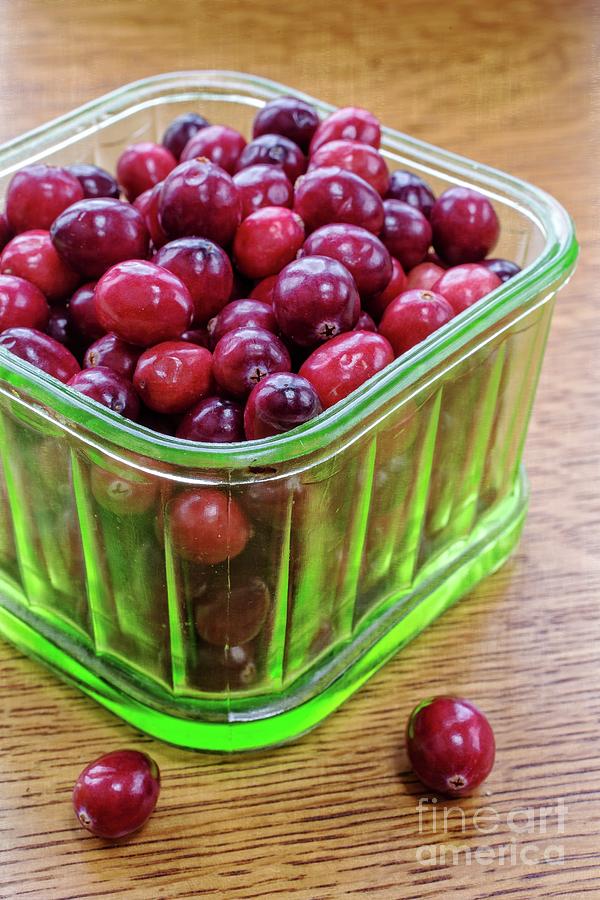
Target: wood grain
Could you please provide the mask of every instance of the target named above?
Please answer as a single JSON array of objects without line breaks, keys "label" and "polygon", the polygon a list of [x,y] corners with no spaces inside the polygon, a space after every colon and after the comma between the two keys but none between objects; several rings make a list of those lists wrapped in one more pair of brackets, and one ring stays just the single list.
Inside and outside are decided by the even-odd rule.
[{"label": "wood grain", "polygon": [[[150,900],[204,896],[231,899],[280,897],[475,898],[600,897],[598,834],[600,819],[598,723],[600,718],[600,503],[597,279],[600,275],[598,212],[599,7],[593,0],[510,0],[501,4],[468,0],[436,5],[410,0],[338,0],[283,3],[278,0],[181,2],[2,0],[0,42],[0,139],[7,138],[125,82],[160,71],[189,68],[233,68],[271,76],[335,103],[357,103],[373,109],[386,123],[536,182],[557,196],[574,215],[583,251],[579,269],[558,305],[526,451],[532,494],[531,511],[520,548],[512,561],[408,647],[335,716],[297,744],[269,753],[232,758],[188,754],[145,738],[5,644],[0,644],[0,897],[57,900],[108,897]],[[402,744],[407,711],[423,696],[443,690],[469,696],[488,712],[497,733],[498,759],[485,793],[460,804],[467,817],[463,834],[458,813],[451,815],[448,833],[433,832],[427,815],[420,834],[417,806],[422,789],[409,772]],[[158,811],[140,836],[109,848],[76,827],[70,804],[70,789],[83,763],[106,749],[123,746],[146,747],[161,765],[164,785]],[[551,806],[562,797],[568,808],[563,834],[549,816],[547,834],[516,834],[506,816],[517,807]],[[419,847],[441,847],[494,847],[494,860],[425,865],[418,858]],[[527,846],[564,848],[562,864],[498,861],[498,847],[512,843],[518,855]],[[472,817],[477,808],[493,805],[500,823],[494,834],[478,835]]]}]

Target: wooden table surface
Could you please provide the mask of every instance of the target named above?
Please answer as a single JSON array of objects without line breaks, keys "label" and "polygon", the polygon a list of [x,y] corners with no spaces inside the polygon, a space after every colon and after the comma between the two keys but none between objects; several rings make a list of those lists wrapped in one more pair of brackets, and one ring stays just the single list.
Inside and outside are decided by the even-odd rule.
[{"label": "wooden table surface", "polygon": [[[108,897],[148,900],[203,896],[225,898],[441,898],[600,897],[600,752],[600,624],[599,337],[596,280],[599,275],[599,6],[592,0],[455,1],[443,4],[391,0],[140,2],[129,0],[0,0],[0,140],[7,138],[130,80],[162,71],[190,68],[233,68],[272,77],[338,104],[367,105],[386,123],[535,182],[557,196],[575,217],[582,250],[579,269],[558,303],[526,452],[532,491],[531,509],[520,548],[510,563],[428,629],[324,725],[294,745],[267,753],[231,758],[179,752],[143,736],[0,641],[0,897],[45,900]],[[452,811],[444,834],[440,800],[435,831],[429,810],[419,821],[418,802],[423,791],[410,772],[403,747],[403,724],[414,703],[433,692],[454,692],[472,699],[488,712],[497,734],[497,763],[483,794],[458,804],[466,816]],[[106,846],[77,827],[70,804],[71,786],[84,763],[107,749],[125,746],[145,748],[158,760],[164,778],[159,808],[143,832],[122,846]],[[442,848],[493,848],[467,863],[466,852],[440,860]],[[559,807],[565,805],[564,822],[548,811],[543,833],[539,807]],[[478,808],[491,806],[487,819],[473,819]]]}]

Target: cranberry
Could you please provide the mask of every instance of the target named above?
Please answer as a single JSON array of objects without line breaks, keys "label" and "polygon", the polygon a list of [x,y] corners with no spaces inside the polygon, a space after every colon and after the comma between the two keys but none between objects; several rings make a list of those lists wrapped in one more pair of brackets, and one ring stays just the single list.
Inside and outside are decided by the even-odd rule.
[{"label": "cranberry", "polygon": [[248,398],[244,413],[244,426],[246,438],[250,440],[263,438],[286,432],[317,416],[322,410],[320,402],[313,386],[304,378],[299,375],[288,373],[276,373],[265,378],[254,387]]},{"label": "cranberry", "polygon": [[218,646],[203,642],[198,647],[197,657],[199,665],[202,688],[208,687],[213,690],[222,690],[246,686],[254,682],[257,675],[257,667],[252,644],[247,644],[235,646]]},{"label": "cranberry", "polygon": [[414,267],[408,274],[406,281],[406,289],[413,289],[430,290],[443,274],[445,270],[433,262],[426,261]]},{"label": "cranberry", "polygon": [[101,326],[96,313],[94,296],[96,282],[90,282],[80,287],[71,298],[69,305],[70,316],[75,331],[88,345],[106,333],[105,329]]},{"label": "cranberry", "polygon": [[367,331],[377,333],[378,329],[372,317],[366,311],[362,310],[361,311],[359,318],[353,330],[356,331]]},{"label": "cranberry", "polygon": [[14,233],[37,229],[49,229],[56,217],[72,204],[84,198],[84,191],[78,179],[64,168],[42,164],[35,164],[22,169],[13,176],[8,187],[6,199],[6,214],[9,225]]},{"label": "cranberry", "polygon": [[426,218],[430,219],[432,209],[435,202],[435,194],[422,178],[411,172],[402,170],[395,170],[391,175],[385,199],[394,199],[407,203],[420,211]]},{"label": "cranberry", "polygon": [[79,364],[70,351],[60,343],[37,329],[25,327],[12,327],[0,334],[0,347],[4,348],[23,360],[65,383],[80,370]]},{"label": "cranberry", "polygon": [[502,282],[505,282],[520,272],[521,268],[515,263],[505,259],[497,258],[481,260],[481,264],[498,276]]},{"label": "cranberry", "polygon": [[297,144],[304,153],[308,152],[311,140],[319,124],[319,117],[314,107],[308,103],[298,98],[289,96],[282,96],[269,101],[256,115],[253,125],[253,138],[268,134],[282,135]]},{"label": "cranberry", "polygon": [[[159,198],[159,222],[170,238],[194,236],[207,238],[220,245],[226,246],[233,237],[241,219],[240,203],[237,190],[230,176],[219,166],[204,159],[192,159],[178,165],[165,179]],[[209,130],[204,128],[197,137]]]},{"label": "cranberry", "polygon": [[343,222],[361,226],[378,235],[383,225],[384,210],[381,198],[375,189],[361,178],[353,173],[336,166],[313,169],[299,180],[295,190],[294,209],[302,218],[309,233],[323,225],[335,222]]},{"label": "cranberry", "polygon": [[498,276],[483,265],[474,263],[468,263],[447,269],[433,286],[432,290],[444,296],[451,305],[456,313],[463,311],[496,288],[502,283]]},{"label": "cranberry", "polygon": [[378,149],[380,145],[381,135],[381,130],[379,122],[369,111],[358,107],[344,107],[336,110],[319,125],[312,139],[310,146],[310,153],[311,157],[322,145],[335,140],[347,140],[368,144]]},{"label": "cranberry", "polygon": [[58,217],[53,224],[50,232],[53,243],[59,254],[69,266],[89,280],[97,279],[112,266],[125,260],[146,258],[148,251],[148,233],[140,213],[131,204],[111,198],[97,198],[76,203]]},{"label": "cranberry", "polygon": [[392,348],[384,336],[367,332],[352,331],[346,334],[340,335],[315,350],[301,366],[299,374],[311,382],[325,410],[344,398],[393,361],[394,357]]},{"label": "cranberry", "polygon": [[122,185],[129,200],[132,201],[143,192],[153,187],[158,183],[163,181],[170,172],[175,168],[177,161],[171,152],[163,146],[149,141],[145,141],[128,146],[119,157],[116,170],[118,181]]},{"label": "cranberry", "polygon": [[400,263],[392,256],[392,274],[390,279],[384,290],[366,299],[365,304],[369,313],[377,320],[379,320],[387,307],[396,296],[406,289],[407,277]]},{"label": "cranberry", "polygon": [[177,437],[188,440],[215,443],[229,443],[244,440],[243,408],[236,402],[218,397],[207,397],[189,410],[183,418],[176,432]]},{"label": "cranberry", "polygon": [[140,405],[138,397],[130,381],[107,367],[86,368],[72,377],[68,382],[68,386],[129,419],[137,420],[140,410]]},{"label": "cranberry", "polygon": [[205,602],[203,596],[197,605],[195,619],[197,632],[201,638],[209,643],[222,647],[245,644],[257,636],[264,624],[271,601],[270,593],[264,581],[256,576],[230,585],[218,585],[209,592],[209,601]]},{"label": "cranberry", "polygon": [[76,177],[83,189],[84,197],[90,199],[107,197],[117,199],[120,197],[120,189],[116,180],[109,172],[95,165],[87,164],[75,164],[67,167],[67,171],[72,175]]},{"label": "cranberry", "polygon": [[141,515],[149,511],[154,505],[159,493],[159,489],[157,480],[147,481],[133,480],[100,468],[95,465],[91,468],[90,483],[92,493],[96,501],[103,509],[117,516],[128,515]]},{"label": "cranberry", "polygon": [[293,201],[293,186],[283,169],[276,166],[260,164],[248,167],[236,173],[233,177],[240,199],[242,220],[258,209],[268,206],[274,206],[291,208]]},{"label": "cranberry", "polygon": [[432,231],[430,223],[420,211],[407,203],[391,199],[383,202],[385,215],[383,227],[380,237],[391,254],[398,259],[405,271],[412,268],[424,260],[431,243]]},{"label": "cranberry", "polygon": [[36,285],[51,303],[61,302],[70,296],[80,283],[80,276],[69,267],[59,255],[53,245],[48,231],[36,230],[20,233],[9,242],[4,249],[0,258],[0,273],[11,274],[25,279]]},{"label": "cranberry", "polygon": [[202,116],[193,112],[188,112],[180,115],[173,120],[167,128],[162,137],[162,143],[171,153],[178,162],[187,143],[201,130],[209,126],[209,122]]},{"label": "cranberry", "polygon": [[278,275],[273,275],[261,280],[252,290],[250,294],[250,298],[259,300],[272,306],[274,290]]},{"label": "cranberry", "polygon": [[431,212],[431,223],[433,230],[433,244],[437,253],[452,266],[462,263],[477,262],[485,257],[495,245],[499,237],[500,225],[494,209],[488,198],[473,189],[464,187],[455,187],[447,190],[438,198]]},{"label": "cranberry", "polygon": [[243,551],[252,534],[250,525],[245,515],[234,498],[227,493],[211,488],[200,488],[183,491],[170,502],[168,507],[170,536],[175,552],[187,560],[205,565],[214,565],[237,556]]},{"label": "cranberry", "polygon": [[455,313],[449,302],[441,295],[428,290],[413,289],[400,294],[386,309],[379,327],[380,333],[389,340],[397,357],[422,341],[453,318]]},{"label": "cranberry", "polygon": [[495,743],[493,731],[486,717],[470,702],[455,697],[441,696],[423,701],[415,707],[408,720],[406,739],[409,758],[416,775],[430,789],[455,797],[466,796],[487,778],[493,767],[495,755]]},{"label": "cranberry", "polygon": [[[69,307],[67,306],[53,306],[50,310],[50,315],[44,330],[48,335],[61,344],[68,346],[73,343],[73,330]],[[70,347],[71,351],[74,348]]]},{"label": "cranberry", "polygon": [[253,281],[243,276],[236,270],[234,270],[233,279],[233,285],[229,299],[230,301],[248,298],[253,285]]},{"label": "cranberry", "polygon": [[280,166],[292,184],[306,171],[307,159],[296,143],[279,134],[263,134],[250,142],[243,150],[238,160],[236,170],[238,172],[248,167],[260,164]]},{"label": "cranberry", "polygon": [[159,413],[173,414],[183,412],[209,393],[212,379],[212,355],[207,349],[183,341],[168,341],[158,344],[145,351],[139,358],[134,376],[134,384],[146,406]]},{"label": "cranberry", "polygon": [[[169,238],[161,225],[159,218],[159,208],[162,186],[163,182],[159,182],[150,190],[136,199],[135,204],[143,216],[144,222],[150,236],[154,248],[159,249],[168,242]],[[139,206],[137,202],[143,200]]]},{"label": "cranberry", "polygon": [[285,336],[302,347],[311,347],[328,340],[338,334],[353,328],[360,313],[360,299],[353,279],[349,272],[339,261],[322,256],[313,256],[300,258],[286,266],[279,275],[273,294],[273,307],[279,327]]},{"label": "cranberry", "polygon": [[182,333],[180,340],[209,349],[211,345],[211,339],[207,328],[192,328]]},{"label": "cranberry", "polygon": [[236,397],[242,398],[247,396],[255,385],[266,376],[275,372],[289,372],[291,368],[290,356],[285,346],[278,337],[262,328],[245,327],[228,332],[220,339],[215,348],[213,360],[215,378],[221,389]]},{"label": "cranberry", "polygon": [[101,337],[88,348],[84,357],[84,368],[101,367],[107,367],[131,381],[141,352],[141,348],[127,343],[113,333],[108,333]]},{"label": "cranberry", "polygon": [[386,161],[372,145],[346,140],[335,140],[321,146],[310,159],[309,170],[321,167],[336,166],[354,173],[368,183],[382,196],[387,192],[390,176]]},{"label": "cranberry", "polygon": [[213,125],[202,129],[189,140],[181,154],[180,158],[182,162],[200,158],[206,159],[217,165],[231,175],[235,172],[237,163],[242,152],[246,145],[244,137],[237,131],[227,126]]},{"label": "cranberry", "polygon": [[36,286],[24,279],[12,275],[0,274],[0,332],[9,328],[21,326],[43,330],[47,324],[49,316],[49,308],[45,296]]},{"label": "cranberry", "polygon": [[80,823],[95,836],[108,839],[115,839],[127,836],[141,828],[155,809],[160,789],[160,775],[158,767],[152,758],[146,754],[132,750],[120,750],[103,755],[86,767],[79,776],[73,791],[73,805]]},{"label": "cranberry", "polygon": [[304,240],[304,226],[301,218],[295,213],[288,209],[280,207],[265,207],[248,216],[240,225],[236,233],[233,246],[233,252],[236,265],[243,275],[255,279],[260,279],[279,272],[282,268],[294,259]]},{"label": "cranberry", "polygon": [[319,228],[308,237],[302,248],[302,255],[307,256],[315,255],[329,257],[337,260],[346,267],[354,279],[357,288],[361,296],[369,296],[383,290],[389,282],[392,275],[392,263],[389,253],[382,243],[374,234],[359,226],[346,224],[331,224]]},{"label": "cranberry", "polygon": [[[14,235],[10,227],[5,213],[0,212],[0,252]],[[279,205],[287,205],[283,203]]]},{"label": "cranberry", "polygon": [[180,279],[187,288],[194,304],[194,322],[199,325],[204,325],[226,305],[231,293],[233,282],[233,274],[231,264],[227,255],[220,247],[207,239],[188,237],[169,242],[154,255],[154,263],[170,271]]},{"label": "cranberry", "polygon": [[242,327],[258,327],[274,333],[278,331],[276,319],[272,307],[268,304],[258,300],[248,299],[242,299],[229,302],[217,316],[209,322],[208,329],[212,344],[215,345],[221,338],[226,333]]}]

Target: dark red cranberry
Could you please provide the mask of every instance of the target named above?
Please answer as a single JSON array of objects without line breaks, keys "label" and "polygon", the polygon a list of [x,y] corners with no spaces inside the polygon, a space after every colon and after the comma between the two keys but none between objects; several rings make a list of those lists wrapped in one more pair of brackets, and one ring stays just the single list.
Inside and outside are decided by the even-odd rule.
[{"label": "dark red cranberry", "polygon": [[366,311],[362,310],[361,311],[359,318],[353,330],[356,331],[367,331],[377,333],[378,329],[376,324],[371,316]]},{"label": "dark red cranberry", "polygon": [[171,152],[164,146],[149,141],[145,141],[128,146],[119,157],[116,169],[118,181],[122,185],[129,200],[133,201],[136,197],[165,179],[168,174],[175,168],[177,161]]},{"label": "dark red cranberry", "polygon": [[75,358],[67,348],[51,337],[34,328],[20,327],[12,327],[0,334],[0,346],[50,375],[65,383],[81,369]]},{"label": "dark red cranberry", "polygon": [[177,429],[177,437],[188,440],[215,443],[229,443],[244,440],[243,409],[239,404],[231,400],[215,397],[207,397],[187,412]]},{"label": "dark red cranberry", "polygon": [[141,515],[149,511],[154,505],[159,493],[159,483],[155,480],[147,481],[133,480],[103,469],[95,465],[91,467],[90,484],[93,497],[102,508],[117,516],[128,515]]},{"label": "dark red cranberry", "polygon": [[382,243],[374,234],[359,226],[339,223],[323,226],[312,233],[305,242],[302,249],[302,256],[318,255],[336,259],[346,267],[352,276],[361,297],[369,296],[383,290],[389,282],[392,275],[392,263],[389,252]]},{"label": "dark red cranberry", "polygon": [[392,256],[396,257],[406,272],[424,260],[431,243],[432,231],[430,223],[420,211],[413,206],[398,200],[390,199],[383,202],[385,215],[383,227],[380,237]]},{"label": "dark red cranberry", "polygon": [[84,368],[101,367],[106,367],[132,381],[137,361],[142,351],[140,347],[129,344],[122,340],[115,333],[108,333],[101,337],[88,348],[84,357]]},{"label": "dark red cranberry", "polygon": [[[4,248],[14,235],[10,227],[5,213],[0,211],[0,251]],[[288,204],[282,203],[278,205],[286,205]],[[289,205],[291,206],[291,201]]]},{"label": "dark red cranberry", "polygon": [[456,313],[463,311],[489,293],[502,283],[498,276],[483,265],[475,263],[468,263],[447,269],[433,286],[432,290],[443,295],[453,308]]},{"label": "dark red cranberry", "polygon": [[10,328],[22,326],[42,330],[46,327],[49,316],[49,308],[45,296],[36,286],[24,279],[12,275],[0,274],[0,332]]},{"label": "dark red cranberry", "polygon": [[192,328],[182,333],[180,340],[203,347],[210,349],[211,339],[207,328]]},{"label": "dark red cranberry", "polygon": [[240,133],[228,126],[212,125],[202,129],[189,140],[181,154],[180,158],[182,162],[202,158],[209,160],[220,167],[231,175],[236,171],[237,163],[242,152],[246,145],[246,141]]},{"label": "dark red cranberry", "polygon": [[396,296],[406,289],[407,277],[400,263],[393,257],[391,257],[392,265],[392,274],[390,279],[384,290],[367,298],[363,301],[370,315],[379,320],[387,307]]},{"label": "dark red cranberry", "polygon": [[498,276],[502,282],[505,282],[520,272],[521,268],[515,263],[505,259],[497,258],[481,260],[481,264]]},{"label": "dark red cranberry", "polygon": [[266,207],[253,213],[242,221],[236,233],[233,246],[235,264],[242,274],[253,279],[260,279],[279,272],[286,265],[293,260],[303,243],[305,234],[302,219],[291,210],[280,207]]},{"label": "dark red cranberry", "polygon": [[310,153],[311,157],[322,145],[335,140],[348,140],[368,144],[378,149],[380,145],[381,135],[381,128],[378,120],[367,110],[357,107],[344,107],[336,110],[319,125],[312,139],[310,146]]},{"label": "dark red cranberry", "polygon": [[75,164],[67,167],[71,175],[75,176],[81,185],[85,198],[92,199],[106,197],[117,199],[120,197],[120,188],[115,178],[108,172],[102,168],[95,165],[87,164]]},{"label": "dark red cranberry", "polygon": [[286,432],[312,419],[322,411],[321,404],[314,388],[304,377],[290,373],[276,373],[265,378],[254,387],[248,398],[244,413],[244,427],[246,438],[250,440],[263,438]]},{"label": "dark red cranberry", "polygon": [[297,178],[306,171],[307,159],[296,143],[279,134],[264,134],[254,139],[245,147],[240,156],[237,163],[236,171],[240,171],[248,167],[261,164],[280,166],[293,185]]},{"label": "dark red cranberry", "polygon": [[445,270],[433,262],[426,261],[414,267],[408,274],[406,278],[406,290],[412,289],[431,290],[433,286],[439,279],[443,275]]},{"label": "dark red cranberry", "polygon": [[80,823],[95,836],[107,839],[115,839],[125,837],[141,828],[155,809],[160,789],[160,775],[158,767],[152,758],[146,754],[133,750],[120,750],[103,755],[86,767],[79,776],[73,791],[73,805]]},{"label": "dark red cranberry", "polygon": [[[222,246],[226,246],[232,239],[241,219],[240,203],[237,190],[229,174],[217,165],[205,159],[192,159],[178,165],[166,178],[160,193],[159,206],[159,222],[170,238],[194,236],[207,238]],[[205,129],[197,134],[198,138],[210,129]]]},{"label": "dark red cranberry", "polygon": [[159,413],[172,414],[180,413],[190,408],[209,393],[212,381],[212,355],[206,348],[180,341],[167,341],[153,346],[140,355],[133,379],[135,387],[146,406]]},{"label": "dark red cranberry", "polygon": [[274,333],[278,332],[277,324],[272,307],[268,304],[258,300],[248,299],[242,299],[233,301],[226,305],[216,317],[209,322],[208,329],[213,346],[228,332],[244,327],[258,327]]},{"label": "dark red cranberry", "polygon": [[73,353],[74,347],[73,348],[74,339],[72,323],[69,306],[53,306],[50,310],[50,315],[44,330],[50,337],[69,348]]},{"label": "dark red cranberry", "polygon": [[263,580],[257,577],[251,577],[229,585],[217,584],[210,592],[208,602],[202,597],[196,608],[195,624],[199,636],[208,643],[223,647],[244,644],[256,637],[264,625],[271,600],[270,592]]},{"label": "dark red cranberry", "polygon": [[236,173],[233,177],[240,199],[242,220],[260,208],[271,206],[291,208],[293,201],[293,186],[282,168],[276,166],[263,164],[248,167]]},{"label": "dark red cranberry", "polygon": [[49,229],[56,217],[72,204],[84,198],[84,191],[78,179],[64,168],[42,164],[35,164],[23,168],[14,175],[9,184],[6,197],[6,214],[9,225],[14,233],[38,229]]},{"label": "dark red cranberry", "polygon": [[454,187],[445,191],[437,200],[431,212],[431,223],[433,230],[433,245],[437,253],[451,265],[481,261],[493,249],[499,237],[500,225],[494,209],[489,199],[474,189],[463,187]]},{"label": "dark red cranberry", "polygon": [[413,289],[400,294],[386,309],[379,327],[380,333],[389,340],[397,357],[422,341],[454,317],[454,311],[451,305],[441,294],[426,290]]},{"label": "dark red cranberry", "polygon": [[112,266],[124,260],[145,259],[148,253],[148,233],[141,215],[131,204],[111,198],[98,198],[79,202],[71,206],[56,219],[50,231],[53,244],[64,261],[88,280],[97,279]]},{"label": "dark red cranberry", "polygon": [[78,289],[72,297],[69,303],[69,311],[73,327],[77,335],[88,345],[106,333],[105,329],[101,326],[96,313],[94,296],[96,282],[89,282]]},{"label": "dark red cranberry", "polygon": [[359,225],[376,234],[380,233],[384,219],[384,211],[382,199],[374,188],[355,174],[335,166],[311,170],[299,180],[295,190],[294,209],[302,218],[309,233],[324,225],[337,222]]},{"label": "dark red cranberry", "polygon": [[406,740],[408,755],[415,774],[428,788],[453,797],[461,797],[469,794],[485,780],[492,770],[495,757],[495,743],[493,731],[486,717],[470,702],[455,697],[441,696],[423,701],[417,705],[409,717],[406,734]]},{"label": "dark red cranberry", "polygon": [[308,103],[298,98],[290,96],[282,96],[269,101],[256,115],[253,125],[253,138],[268,134],[276,134],[284,136],[299,146],[303,153],[307,153],[313,136],[319,124],[319,117],[314,107]]},{"label": "dark red cranberry", "polygon": [[48,231],[36,230],[20,233],[7,244],[0,257],[0,273],[11,274],[28,280],[42,291],[50,303],[59,303],[70,297],[81,281],[80,276],[62,260],[53,245]]},{"label": "dark red cranberry", "polygon": [[171,541],[175,552],[189,561],[206,565],[214,565],[237,556],[243,551],[252,534],[250,525],[245,515],[235,499],[230,494],[211,488],[198,488],[184,491],[176,496],[168,505],[168,518]]},{"label": "dark red cranberry", "polygon": [[304,377],[313,385],[325,410],[347,396],[392,362],[394,358],[393,349],[383,335],[366,332],[352,331],[338,336],[315,350],[301,366],[299,374]]},{"label": "dark red cranberry", "polygon": [[234,269],[233,284],[229,300],[245,299],[249,297],[253,285],[253,281],[245,277],[238,271]]},{"label": "dark red cranberry", "polygon": [[159,211],[160,197],[163,183],[160,182],[151,189],[138,197],[134,203],[142,215],[145,224],[150,236],[153,247],[157,250],[167,243],[169,239],[166,233],[160,224],[159,215]]},{"label": "dark red cranberry", "polygon": [[279,275],[273,294],[273,307],[278,325],[284,335],[298,345],[304,347],[312,347],[354,327],[360,313],[360,299],[353,279],[348,270],[337,260],[319,256],[311,256],[299,259],[286,266]]},{"label": "dark red cranberry", "polygon": [[214,375],[218,385],[223,390],[238,398],[246,397],[257,383],[268,375],[277,372],[288,372],[291,368],[290,356],[284,344],[277,336],[262,328],[245,327],[226,333],[216,344],[213,357]]},{"label": "dark red cranberry", "polygon": [[279,274],[273,275],[261,280],[252,290],[250,293],[250,298],[262,301],[272,306],[274,288]]},{"label": "dark red cranberry", "polygon": [[179,423],[179,416],[167,415],[158,413],[142,405],[142,409],[139,421],[141,425],[158,433],[174,437]]},{"label": "dark red cranberry", "polygon": [[257,666],[254,649],[251,643],[235,646],[222,646],[212,645],[203,641],[198,645],[197,652],[201,689],[224,690],[238,687],[242,688],[251,684],[257,679]]},{"label": "dark red cranberry", "polygon": [[167,128],[162,137],[162,144],[170,151],[177,161],[179,161],[182,153],[188,142],[202,129],[208,127],[210,123],[202,116],[193,112],[188,112],[180,115],[173,120]]},{"label": "dark red cranberry", "polygon": [[99,403],[131,420],[137,420],[140,410],[139,399],[131,382],[108,367],[87,368],[72,377],[68,382],[69,386]]},{"label": "dark red cranberry", "polygon": [[391,173],[386,199],[395,199],[407,203],[420,211],[426,218],[430,219],[432,209],[435,202],[435,195],[425,181],[411,171],[397,170]]},{"label": "dark red cranberry", "polygon": [[233,276],[231,264],[227,255],[220,247],[208,239],[189,237],[169,242],[156,253],[153,262],[170,271],[186,285],[194,304],[194,324],[204,325],[227,304],[232,290]]},{"label": "dark red cranberry", "polygon": [[131,260],[112,267],[98,282],[95,292],[95,306],[99,322],[107,332],[113,332],[124,341],[141,346],[150,346],[163,341],[177,339],[190,325],[193,312],[193,302],[187,289],[180,279],[166,269],[150,262]]},{"label": "dark red cranberry", "polygon": [[368,183],[382,196],[386,193],[390,179],[387,163],[381,154],[372,145],[346,140],[335,140],[321,146],[310,159],[309,170],[322,167],[336,166],[354,173]]}]

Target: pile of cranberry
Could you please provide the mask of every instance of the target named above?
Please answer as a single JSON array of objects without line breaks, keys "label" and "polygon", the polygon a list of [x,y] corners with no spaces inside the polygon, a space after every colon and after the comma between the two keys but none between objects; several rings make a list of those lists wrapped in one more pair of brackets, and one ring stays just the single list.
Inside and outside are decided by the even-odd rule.
[{"label": "pile of cranberry", "polygon": [[116,177],[93,165],[30,165],[15,173],[8,187],[5,212],[0,214],[0,345],[103,405],[160,432],[195,441],[226,442],[261,438],[291,430],[347,396],[383,368],[520,270],[513,262],[485,258],[498,240],[499,222],[489,199],[474,190],[455,186],[436,198],[426,182],[406,170],[391,173],[379,150],[381,132],[378,120],[363,108],[343,107],[321,122],[314,107],[294,97],[281,97],[266,104],[255,117],[251,142],[229,126],[211,125],[195,112],[179,116],[166,130],[161,144],[146,142],[130,145],[118,159]]}]

